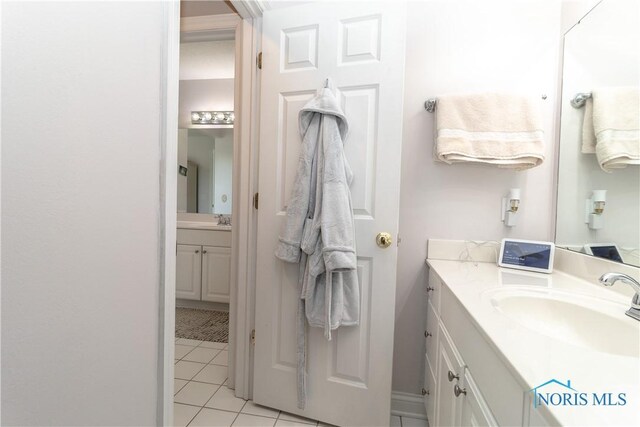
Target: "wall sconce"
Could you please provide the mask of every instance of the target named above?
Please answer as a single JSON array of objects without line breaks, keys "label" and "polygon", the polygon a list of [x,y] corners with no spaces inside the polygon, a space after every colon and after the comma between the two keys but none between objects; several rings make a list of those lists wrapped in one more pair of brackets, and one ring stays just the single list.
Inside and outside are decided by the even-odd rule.
[{"label": "wall sconce", "polygon": [[590,198],[586,200],[585,209],[585,223],[587,223],[589,228],[595,230],[604,228],[604,221],[603,214],[606,202],[606,190],[593,190]]},{"label": "wall sconce", "polygon": [[520,201],[521,200],[520,193],[520,189],[516,188],[512,188],[509,192],[507,196],[502,198],[502,221],[505,226],[512,227],[516,225],[516,214],[518,210]]},{"label": "wall sconce", "polygon": [[191,123],[200,125],[201,124],[205,124],[209,125],[211,124],[230,125],[234,125],[235,116],[233,111],[191,111]]}]

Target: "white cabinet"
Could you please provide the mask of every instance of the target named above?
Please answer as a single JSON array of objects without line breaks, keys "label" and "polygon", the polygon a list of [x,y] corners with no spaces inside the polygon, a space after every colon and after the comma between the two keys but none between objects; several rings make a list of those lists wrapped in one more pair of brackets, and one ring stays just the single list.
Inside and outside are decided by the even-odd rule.
[{"label": "white cabinet", "polygon": [[471,374],[470,370],[449,332],[440,312],[451,308],[442,301],[443,284],[435,274],[430,274],[428,287],[427,322],[425,331],[426,349],[425,359],[426,363],[425,372],[425,407],[430,425],[439,426],[497,426],[498,424]]},{"label": "white cabinet", "polygon": [[469,371],[465,368],[465,374],[460,386],[458,398],[459,400],[458,405],[460,409],[459,412],[459,420],[455,425],[466,426],[493,426],[497,425],[486,403],[482,397],[478,388]]},{"label": "white cabinet", "polygon": [[176,285],[176,298],[190,300],[229,303],[230,286],[231,250],[230,245],[231,231],[179,229],[177,235]]},{"label": "white cabinet", "polygon": [[444,328],[440,324],[440,338],[437,353],[437,375],[436,373],[438,404],[436,410],[435,426],[452,426],[457,425],[456,421],[458,409],[458,400],[454,394],[454,386],[457,384],[463,370],[463,364]]},{"label": "white cabinet", "polygon": [[207,301],[229,303],[230,285],[231,248],[223,247],[203,246],[202,251],[202,300]]},{"label": "white cabinet", "polygon": [[177,245],[176,268],[176,298],[195,300],[200,300],[201,296],[201,286],[202,282],[201,269],[202,262],[201,253],[201,246],[191,245]]}]

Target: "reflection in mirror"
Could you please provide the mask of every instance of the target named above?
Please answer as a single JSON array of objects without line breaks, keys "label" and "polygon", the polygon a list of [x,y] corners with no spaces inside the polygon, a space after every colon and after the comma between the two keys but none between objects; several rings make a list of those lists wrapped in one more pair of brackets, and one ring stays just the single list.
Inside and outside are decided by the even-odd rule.
[{"label": "reflection in mirror", "polygon": [[232,200],[233,133],[233,128],[190,128],[192,129],[179,129],[178,156],[180,171],[178,178],[178,212],[231,215]]},{"label": "reflection in mirror", "polygon": [[603,0],[564,35],[564,47],[561,130],[559,158],[556,245],[624,263],[640,265],[640,146],[639,133],[640,111],[639,102],[640,2],[633,0]]}]

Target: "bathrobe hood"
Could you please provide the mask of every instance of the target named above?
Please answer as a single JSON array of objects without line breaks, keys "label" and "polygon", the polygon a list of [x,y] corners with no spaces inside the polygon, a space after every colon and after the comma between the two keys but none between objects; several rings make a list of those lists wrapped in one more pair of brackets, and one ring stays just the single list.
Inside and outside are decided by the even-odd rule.
[{"label": "bathrobe hood", "polygon": [[309,128],[313,118],[313,113],[318,113],[335,116],[340,137],[344,143],[348,133],[348,122],[344,114],[341,109],[337,99],[333,94],[330,89],[325,88],[320,91],[318,95],[308,102],[302,109],[299,114],[299,129],[300,135],[304,135]]}]

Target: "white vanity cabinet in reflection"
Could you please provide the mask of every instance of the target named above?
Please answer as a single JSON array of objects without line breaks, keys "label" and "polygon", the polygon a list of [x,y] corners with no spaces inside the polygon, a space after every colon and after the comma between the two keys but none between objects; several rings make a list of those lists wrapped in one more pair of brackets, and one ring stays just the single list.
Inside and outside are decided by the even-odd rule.
[{"label": "white vanity cabinet in reflection", "polygon": [[202,250],[202,292],[201,299],[205,301],[229,303],[230,287],[230,277],[231,249],[227,247],[222,247],[204,246]]},{"label": "white vanity cabinet in reflection", "polygon": [[201,252],[201,246],[191,245],[185,245],[177,244],[176,267],[176,297],[181,299],[200,300],[201,294],[202,279],[201,272],[202,261]]},{"label": "white vanity cabinet in reflection", "polygon": [[212,230],[178,229],[177,235],[176,288],[176,298],[182,299],[223,303],[229,303],[230,288],[231,242],[231,232],[226,230]]},{"label": "white vanity cabinet in reflection", "polygon": [[[443,313],[450,307],[452,303],[443,292],[443,285],[437,275],[430,271],[429,275],[427,313],[427,322],[425,331],[426,351],[424,402],[430,425],[439,426],[497,426],[498,424],[472,376],[471,371],[457,347],[447,328],[446,319],[441,318],[441,308]],[[508,414],[504,419],[513,419],[512,414]],[[520,409],[515,409],[520,413],[516,414],[517,419],[521,416]]]}]

